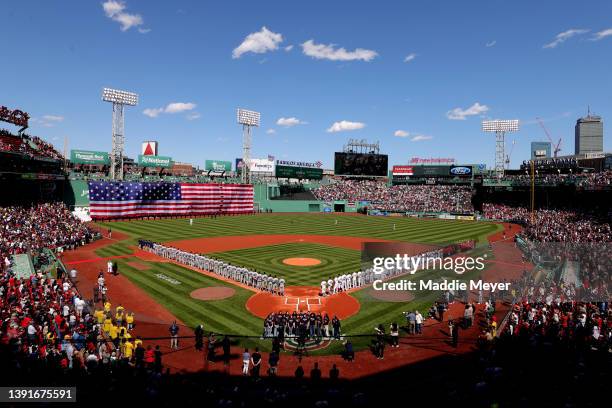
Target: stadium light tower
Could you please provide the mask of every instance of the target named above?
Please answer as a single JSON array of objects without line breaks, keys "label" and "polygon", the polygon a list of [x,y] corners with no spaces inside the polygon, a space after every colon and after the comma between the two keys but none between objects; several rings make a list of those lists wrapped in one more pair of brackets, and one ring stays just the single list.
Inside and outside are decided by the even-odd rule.
[{"label": "stadium light tower", "polygon": [[506,159],[505,152],[505,134],[508,132],[515,132],[519,130],[519,120],[486,120],[482,122],[482,132],[496,133],[495,171],[498,178],[504,177],[504,164]]},{"label": "stadium light tower", "polygon": [[115,180],[123,180],[123,157],[125,137],[124,136],[124,105],[135,106],[138,104],[138,95],[130,92],[107,88],[103,88],[102,101],[111,102],[113,106],[112,133],[111,169],[111,178]]},{"label": "stadium light tower", "polygon": [[237,108],[237,122],[243,126],[243,151],[242,182],[246,184],[251,183],[251,177],[249,165],[250,163],[251,139],[251,127],[260,127],[260,113],[258,112]]}]

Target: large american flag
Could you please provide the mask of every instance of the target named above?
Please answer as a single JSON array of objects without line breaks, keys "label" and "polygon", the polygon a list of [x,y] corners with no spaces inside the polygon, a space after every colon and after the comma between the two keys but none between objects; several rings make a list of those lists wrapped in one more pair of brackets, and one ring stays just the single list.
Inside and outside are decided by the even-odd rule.
[{"label": "large american flag", "polygon": [[191,215],[234,213],[245,213],[253,211],[253,186],[238,184],[205,184],[162,182],[133,182],[89,181],[90,216],[95,219],[110,218],[137,217],[155,215]]}]

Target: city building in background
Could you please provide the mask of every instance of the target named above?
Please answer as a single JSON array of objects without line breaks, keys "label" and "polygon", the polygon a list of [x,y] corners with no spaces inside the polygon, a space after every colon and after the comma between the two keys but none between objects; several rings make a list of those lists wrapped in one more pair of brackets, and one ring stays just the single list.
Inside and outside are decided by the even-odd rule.
[{"label": "city building in background", "polygon": [[575,128],[575,154],[581,154],[603,152],[603,119],[599,116],[591,115],[590,110],[586,117],[579,118],[576,123]]},{"label": "city building in background", "polygon": [[551,142],[535,141],[531,143],[531,159],[535,159],[550,158],[551,156]]}]

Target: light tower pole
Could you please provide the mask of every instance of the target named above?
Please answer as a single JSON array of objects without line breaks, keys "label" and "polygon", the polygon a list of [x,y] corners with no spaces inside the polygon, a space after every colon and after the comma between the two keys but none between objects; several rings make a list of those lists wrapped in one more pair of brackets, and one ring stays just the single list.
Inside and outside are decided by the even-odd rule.
[{"label": "light tower pole", "polygon": [[486,120],[482,122],[482,132],[495,133],[496,137],[495,169],[496,174],[499,179],[504,176],[504,164],[506,159],[505,152],[505,134],[509,132],[515,132],[519,130],[519,120]]},{"label": "light tower pole", "polygon": [[138,95],[130,92],[107,88],[103,88],[102,101],[111,102],[113,111],[112,122],[112,141],[110,177],[114,180],[123,180],[123,156],[125,139],[124,132],[124,105],[135,106],[138,104]]},{"label": "light tower pole", "polygon": [[237,123],[242,125],[243,129],[243,154],[242,178],[242,182],[249,185],[251,181],[250,166],[250,158],[252,135],[252,127],[259,127],[260,123],[260,113],[258,112],[237,108]]}]

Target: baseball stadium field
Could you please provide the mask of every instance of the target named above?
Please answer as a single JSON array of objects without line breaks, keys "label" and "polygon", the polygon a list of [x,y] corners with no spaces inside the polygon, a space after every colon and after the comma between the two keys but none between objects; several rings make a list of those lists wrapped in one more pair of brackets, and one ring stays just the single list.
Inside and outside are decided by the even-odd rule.
[{"label": "baseball stadium field", "polygon": [[[100,227],[126,234],[128,238],[96,250],[99,257],[115,257],[121,273],[186,324],[193,327],[202,323],[210,331],[256,337],[261,335],[264,316],[278,306],[289,307],[296,301],[298,306],[301,298],[291,299],[292,290],[315,289],[319,287],[321,280],[344,273],[353,272],[359,269],[362,243],[369,241],[397,241],[423,245],[434,244],[438,245],[474,239],[478,242],[486,242],[486,237],[502,228],[499,224],[483,222],[418,219],[413,218],[309,214],[262,214],[193,219],[192,223],[186,218],[127,221],[99,223]],[[265,294],[256,294],[250,290],[174,263],[132,257],[139,238],[155,241],[197,253],[204,253],[230,263],[284,278],[287,283],[287,299]],[[328,305],[334,312],[343,313],[342,330],[344,334],[359,334],[371,332],[374,322],[388,324],[401,318],[402,311],[414,308],[426,309],[435,298],[418,295],[418,299],[395,297],[380,298],[370,289],[362,289],[346,294],[333,305]],[[315,301],[316,294],[305,300],[307,308],[325,307]],[[426,271],[433,279],[442,277],[438,271]],[[211,297],[195,295],[205,287]],[[366,346],[357,340],[355,344],[357,348]],[[468,273],[461,279],[470,279]]]}]

